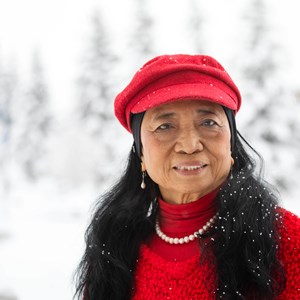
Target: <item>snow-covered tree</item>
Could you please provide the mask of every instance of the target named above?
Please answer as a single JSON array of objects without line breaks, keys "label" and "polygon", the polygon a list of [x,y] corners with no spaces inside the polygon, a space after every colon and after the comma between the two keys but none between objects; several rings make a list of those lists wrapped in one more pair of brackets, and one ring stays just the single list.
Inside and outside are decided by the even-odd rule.
[{"label": "snow-covered tree", "polygon": [[201,54],[205,53],[205,45],[203,33],[203,29],[204,22],[200,5],[201,2],[195,0],[191,0],[187,3],[189,4],[189,9],[188,28],[188,32],[191,38],[193,47],[195,53]]},{"label": "snow-covered tree", "polygon": [[107,163],[111,166],[116,159],[116,154],[112,139],[115,135],[113,131],[112,121],[114,122],[113,110],[114,90],[115,79],[114,72],[118,62],[117,57],[112,49],[106,24],[99,11],[96,11],[92,17],[92,23],[91,32],[86,49],[83,56],[81,73],[77,82],[79,97],[77,108],[79,117],[78,122],[80,129],[78,133],[85,142],[82,148],[82,154],[92,160],[88,165],[92,166],[91,169],[85,171],[91,173],[86,177],[90,178],[93,173],[94,183],[98,185],[107,182],[110,178],[114,171]]},{"label": "snow-covered tree", "polygon": [[13,131],[14,120],[13,111],[13,107],[15,103],[18,86],[18,81],[16,71],[14,66],[5,66],[0,62],[0,189],[7,190],[9,189],[11,183],[10,172],[11,163],[13,154],[12,155]]},{"label": "snow-covered tree", "polygon": [[272,169],[269,175],[273,183],[275,183],[280,190],[288,190],[293,184],[282,170],[293,169],[296,164],[300,159],[300,154],[298,150],[300,147],[300,140],[295,128],[299,129],[299,117],[300,109],[284,78],[281,68],[283,62],[281,58],[284,57],[283,49],[278,46],[280,41],[276,41],[275,36],[272,31],[272,24],[268,16],[268,1],[262,0],[251,0],[245,7],[244,19],[242,21],[241,33],[243,37],[244,45],[237,55],[236,62],[239,64],[242,76],[242,81],[241,89],[243,93],[244,102],[242,111],[238,118],[241,122],[242,131],[258,148],[262,153],[265,159],[268,169]]},{"label": "snow-covered tree", "polygon": [[267,17],[267,9],[265,0],[251,0],[245,7],[245,12],[243,15],[243,19],[241,22],[241,34],[243,37],[243,44],[239,52],[238,61],[243,77],[243,82],[245,82],[244,93],[255,105],[255,111],[264,110],[269,100],[268,94],[269,86],[272,86],[278,72],[278,64],[277,57],[279,50],[275,42],[271,38],[271,26]]},{"label": "snow-covered tree", "polygon": [[47,139],[50,133],[51,119],[52,119],[50,111],[48,89],[45,81],[43,68],[40,60],[38,54],[34,54],[32,64],[31,77],[28,86],[19,100],[18,123],[18,137],[17,148],[16,150],[17,156],[27,177],[32,180],[35,180],[46,172],[45,168],[47,157]]},{"label": "snow-covered tree", "polygon": [[153,31],[154,21],[151,15],[147,6],[147,0],[134,0],[133,5],[134,3],[134,19],[133,32],[129,42],[129,46],[132,53],[132,57],[134,60],[134,65],[140,66],[153,57],[154,49],[153,45],[154,43]]},{"label": "snow-covered tree", "polygon": [[112,118],[113,112],[112,102],[113,98],[112,92],[113,80],[112,71],[116,62],[116,57],[113,52],[110,44],[108,32],[107,32],[101,15],[98,10],[92,17],[92,22],[91,35],[88,41],[88,45],[83,57],[81,74],[78,79],[79,95],[79,102],[78,106],[80,117],[82,122],[89,132],[96,135],[100,135],[107,121]]}]

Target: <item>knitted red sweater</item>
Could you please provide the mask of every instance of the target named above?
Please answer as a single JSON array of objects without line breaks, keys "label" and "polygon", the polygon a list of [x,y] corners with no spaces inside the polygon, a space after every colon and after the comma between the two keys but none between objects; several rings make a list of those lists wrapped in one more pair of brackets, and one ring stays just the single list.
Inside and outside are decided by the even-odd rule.
[{"label": "knitted red sweater", "polygon": [[[169,299],[177,300],[206,299],[215,299],[215,293],[216,288],[215,284],[216,280],[214,267],[207,262],[201,265],[199,262],[200,252],[195,254],[195,246],[191,243],[183,245],[169,245],[164,242],[166,248],[162,251],[156,236],[148,245],[142,245],[135,275],[135,292],[132,300],[146,300]],[[279,247],[278,257],[283,263],[286,274],[286,287],[283,293],[276,300],[300,299],[300,219],[291,213],[283,209],[279,209],[283,215],[283,228],[280,230],[281,240]],[[179,246],[188,247],[181,256]],[[177,246],[175,251],[170,250],[175,246]],[[168,234],[172,237],[172,232]]]}]

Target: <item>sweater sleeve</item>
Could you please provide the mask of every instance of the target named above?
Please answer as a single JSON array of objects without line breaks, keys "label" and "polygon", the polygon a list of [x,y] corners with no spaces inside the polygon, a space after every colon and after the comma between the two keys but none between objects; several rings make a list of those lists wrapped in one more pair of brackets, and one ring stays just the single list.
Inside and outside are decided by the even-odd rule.
[{"label": "sweater sleeve", "polygon": [[300,299],[300,218],[287,210],[281,209],[280,212],[282,216],[282,225],[279,231],[280,235],[280,239],[278,257],[282,264],[285,273],[286,285],[284,290],[282,294],[277,298],[278,300],[291,299]]}]

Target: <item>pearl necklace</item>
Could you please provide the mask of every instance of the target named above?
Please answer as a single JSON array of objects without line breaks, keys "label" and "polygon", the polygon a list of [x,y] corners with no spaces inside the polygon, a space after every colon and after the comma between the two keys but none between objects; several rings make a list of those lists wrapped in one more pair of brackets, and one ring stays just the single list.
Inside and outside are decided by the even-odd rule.
[{"label": "pearl necklace", "polygon": [[164,241],[171,244],[181,244],[188,243],[196,238],[197,238],[205,233],[206,230],[214,224],[219,214],[220,213],[216,213],[204,226],[197,231],[192,234],[191,235],[180,238],[175,237],[175,238],[168,237],[168,236],[161,231],[158,218],[157,218],[155,226],[156,234]]}]

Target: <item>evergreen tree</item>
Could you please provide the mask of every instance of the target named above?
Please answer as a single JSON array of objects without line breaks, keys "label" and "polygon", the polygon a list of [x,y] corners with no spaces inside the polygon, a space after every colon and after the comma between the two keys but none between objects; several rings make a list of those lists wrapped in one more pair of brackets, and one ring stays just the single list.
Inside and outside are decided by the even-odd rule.
[{"label": "evergreen tree", "polygon": [[113,98],[112,91],[113,81],[112,71],[116,61],[116,57],[113,52],[109,42],[108,34],[106,30],[103,21],[99,12],[96,12],[92,17],[92,33],[89,41],[88,42],[88,47],[84,54],[82,65],[83,67],[81,74],[78,80],[79,94],[79,114],[82,122],[89,132],[94,135],[100,135],[107,122],[112,119],[113,113]]},{"label": "evergreen tree", "polygon": [[77,82],[79,91],[79,102],[78,106],[80,133],[84,135],[85,145],[84,155],[94,158],[91,154],[97,152],[98,156],[96,161],[93,162],[89,177],[93,174],[94,182],[96,185],[103,184],[108,181],[113,173],[113,169],[110,167],[116,159],[116,153],[114,145],[112,143],[112,136],[115,136],[112,123],[115,122],[113,107],[115,78],[113,73],[118,61],[112,49],[109,38],[109,33],[106,29],[104,22],[98,10],[92,17],[91,35],[88,41],[88,46],[83,57],[81,74]]},{"label": "evergreen tree", "polygon": [[205,45],[202,29],[204,22],[203,17],[202,19],[201,9],[199,6],[199,2],[198,2],[194,0],[191,0],[187,3],[189,3],[189,12],[188,27],[188,31],[191,37],[191,39],[193,43],[193,48],[196,54],[203,54],[205,50],[204,44]]},{"label": "evergreen tree", "polygon": [[154,22],[151,16],[147,7],[147,0],[134,0],[134,6],[135,10],[134,15],[134,27],[132,37],[130,41],[130,48],[132,51],[134,61],[134,65],[140,66],[153,57],[153,49],[154,39],[152,35]]},{"label": "evergreen tree", "polygon": [[45,172],[44,165],[46,164],[47,154],[47,139],[50,133],[51,119],[48,90],[45,81],[43,68],[40,60],[37,54],[33,56],[31,77],[28,89],[25,92],[23,97],[19,99],[20,103],[20,108],[19,113],[20,117],[18,121],[19,130],[18,141],[18,147],[17,151],[20,162],[27,177],[32,180],[36,180],[41,175]]},{"label": "evergreen tree", "polygon": [[13,106],[16,99],[16,95],[18,83],[15,67],[8,68],[0,63],[0,189],[6,191],[9,189],[11,182],[9,171],[11,166],[12,157],[13,123]]},{"label": "evergreen tree", "polygon": [[[299,151],[295,152],[295,146],[298,150],[300,146],[300,141],[293,128],[299,128],[299,108],[284,79],[280,71],[281,65],[280,57],[284,57],[282,52],[272,34],[272,25],[269,21],[267,15],[268,10],[267,1],[263,0],[251,0],[250,5],[246,5],[242,29],[242,33],[244,37],[244,51],[240,52],[238,60],[243,78],[243,84],[241,88],[245,100],[243,109],[248,115],[241,114],[238,118],[244,118],[241,131],[246,133],[246,136],[263,150],[263,155],[268,166],[272,171],[270,175],[272,182],[276,184],[281,190],[287,190],[291,188],[293,184],[282,170],[294,167],[296,161],[300,159],[300,155]],[[293,153],[293,155],[287,159],[286,154]]]}]

